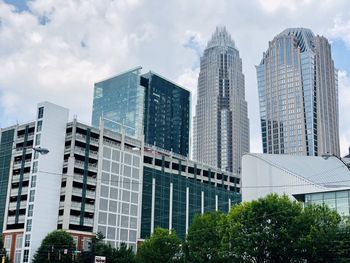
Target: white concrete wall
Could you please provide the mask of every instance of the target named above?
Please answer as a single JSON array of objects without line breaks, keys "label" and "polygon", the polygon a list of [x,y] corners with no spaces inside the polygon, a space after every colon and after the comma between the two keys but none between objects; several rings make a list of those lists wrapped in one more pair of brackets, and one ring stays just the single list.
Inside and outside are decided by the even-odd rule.
[{"label": "white concrete wall", "polygon": [[305,179],[290,172],[284,169],[271,164],[263,159],[253,155],[248,154],[243,156],[242,161],[242,201],[251,201],[265,196],[271,193],[275,193],[281,195],[286,194],[292,199],[294,199],[293,194],[316,192],[323,191],[324,188],[315,185]]},{"label": "white concrete wall", "polygon": [[[62,172],[64,153],[66,129],[69,113],[68,109],[64,108],[48,102],[38,103],[38,107],[44,107],[43,121],[42,126],[40,147],[49,149],[49,153],[45,155],[39,155],[38,162],[38,168],[35,190],[34,208],[33,210],[32,225],[31,234],[29,259],[31,259],[40,245],[43,239],[50,232],[57,229],[57,223],[59,206]],[[28,208],[29,202],[27,205],[27,210]]]}]

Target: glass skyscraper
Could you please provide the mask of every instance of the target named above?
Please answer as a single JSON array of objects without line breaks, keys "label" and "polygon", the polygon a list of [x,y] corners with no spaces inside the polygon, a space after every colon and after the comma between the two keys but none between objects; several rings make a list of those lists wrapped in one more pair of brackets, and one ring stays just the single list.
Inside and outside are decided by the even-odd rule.
[{"label": "glass skyscraper", "polygon": [[95,127],[99,127],[100,118],[102,118],[104,122],[104,126],[119,133],[123,127],[127,136],[137,138],[141,138],[143,133],[144,96],[145,92],[143,87],[140,84],[140,79],[141,67],[139,67],[102,81],[95,84],[94,93],[92,117],[92,125]]},{"label": "glass skyscraper", "polygon": [[236,173],[240,173],[241,161],[242,154],[249,152],[249,121],[247,115],[247,103],[245,99],[244,76],[242,72],[242,61],[239,55],[239,52],[225,27],[217,27],[201,58],[199,78],[198,79],[198,96],[194,121],[194,142],[193,155],[194,159]]},{"label": "glass skyscraper", "polygon": [[338,93],[337,73],[331,55],[331,47],[326,38],[314,35],[311,30],[302,28],[291,28],[285,30],[270,41],[268,50],[264,52],[262,62],[256,67],[257,71],[263,149],[263,153],[282,154],[321,155],[325,153],[331,153],[339,156]]},{"label": "glass skyscraper", "polygon": [[189,150],[189,144],[190,96],[190,92],[152,72],[150,72],[141,76],[141,84],[145,89],[145,102],[144,129],[145,143],[157,146],[163,149],[170,150],[181,155],[188,156]]},{"label": "glass skyscraper", "polygon": [[97,128],[101,117],[104,122],[104,126],[109,129],[119,132],[124,129],[126,135],[139,139],[143,136],[146,144],[150,144],[181,155],[188,156],[189,150],[189,142],[190,92],[167,80],[159,75],[152,72],[141,75],[141,67],[134,69],[95,84],[92,119],[92,125]]}]

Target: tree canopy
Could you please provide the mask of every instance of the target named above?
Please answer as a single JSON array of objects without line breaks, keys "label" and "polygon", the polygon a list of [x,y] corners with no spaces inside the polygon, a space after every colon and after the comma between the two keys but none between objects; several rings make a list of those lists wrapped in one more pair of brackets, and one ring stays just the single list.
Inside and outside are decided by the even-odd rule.
[{"label": "tree canopy", "polygon": [[302,205],[296,201],[292,202],[287,196],[280,197],[273,194],[263,198],[259,199],[255,201],[242,203],[232,208],[227,217],[222,230],[223,247],[229,262],[262,262],[266,263],[273,262],[339,262],[339,253],[343,253],[336,243],[342,230],[341,225],[341,217],[334,211],[325,206],[310,205],[303,209]]},{"label": "tree canopy", "polygon": [[222,257],[221,252],[221,235],[220,222],[224,220],[225,215],[220,212],[211,212],[200,215],[196,215],[193,220],[193,221],[188,230],[188,233],[184,247],[184,252],[186,261],[191,262],[196,262],[200,263],[205,262],[221,262]]},{"label": "tree canopy", "polygon": [[136,257],[138,263],[151,263],[158,262],[167,263],[178,262],[181,257],[181,240],[177,236],[174,230],[170,231],[166,229],[156,228],[154,232],[149,239],[146,239],[142,245],[138,249]]},{"label": "tree canopy", "polygon": [[99,232],[96,236],[92,238],[91,247],[91,251],[85,252],[80,255],[78,262],[81,263],[87,263],[94,262],[94,256],[106,256],[106,263],[135,263],[135,257],[134,253],[131,248],[127,248],[126,244],[121,244],[119,248],[110,247],[112,246],[103,242],[104,236]]},{"label": "tree canopy", "polygon": [[[68,263],[72,262],[72,253],[75,248],[74,240],[70,234],[63,230],[57,230],[48,234],[43,240],[39,248],[33,258],[33,263],[53,263],[64,262]],[[64,254],[64,249],[68,249],[68,254]]]}]

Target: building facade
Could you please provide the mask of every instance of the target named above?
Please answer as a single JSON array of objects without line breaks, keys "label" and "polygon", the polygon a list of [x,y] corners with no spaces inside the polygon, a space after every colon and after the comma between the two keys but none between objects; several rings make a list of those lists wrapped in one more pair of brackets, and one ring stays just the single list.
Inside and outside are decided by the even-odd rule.
[{"label": "building facade", "polygon": [[[242,190],[242,201],[252,201],[272,193],[280,195],[286,194],[293,200],[309,201],[312,200],[326,200],[328,197],[324,199],[316,196],[311,198],[312,194],[349,190],[350,172],[348,166],[348,161],[345,159],[339,159],[333,155],[315,156],[264,154],[249,153],[243,156],[242,161]],[[309,193],[309,197],[305,196]]]},{"label": "building facade", "polygon": [[193,159],[236,173],[240,173],[241,161],[242,154],[249,152],[249,122],[247,114],[247,103],[245,100],[244,76],[242,72],[242,61],[239,55],[239,52],[230,36],[225,28],[218,27],[208,43],[200,62],[200,71],[198,81],[198,91],[196,109],[194,120],[193,149]]},{"label": "building facade", "polygon": [[243,201],[250,201],[265,197],[267,195],[273,193],[280,195],[286,194],[292,200],[296,200],[308,205],[312,204],[321,205],[326,205],[331,209],[337,211],[341,216],[348,217],[350,213],[350,189],[349,184],[350,172],[349,170],[350,158],[338,158],[332,155],[324,155],[323,157],[313,156],[280,155],[266,154],[248,154],[243,157],[243,164],[242,175],[245,179],[242,183],[242,197]]},{"label": "building facade", "polygon": [[138,67],[105,80],[95,83],[92,116],[92,125],[98,129],[101,117],[105,123],[105,127],[120,133],[123,128],[128,137],[141,138],[143,134],[144,106],[144,99],[145,93],[144,89],[140,84],[141,67]]},{"label": "building facade", "polygon": [[102,117],[106,128],[119,132],[124,129],[127,135],[135,138],[140,139],[144,136],[144,142],[186,156],[189,154],[190,107],[191,99],[191,95],[189,91],[153,72],[151,72],[141,75],[141,67],[139,67],[106,80],[99,82],[95,84],[93,108],[92,123],[93,127],[99,127],[99,122]]},{"label": "building facade", "polygon": [[[183,238],[194,214],[212,210],[228,211],[231,205],[240,201],[240,178],[229,172],[193,161],[184,156],[147,144],[143,141],[126,135],[125,129],[120,133],[106,129],[102,120],[98,128],[75,121],[68,122],[68,110],[50,103],[38,104],[38,113],[36,121],[3,129],[2,140],[4,146],[7,141],[12,146],[8,148],[10,163],[2,173],[7,173],[8,183],[3,222],[3,236],[4,244],[12,263],[30,262],[42,240],[48,233],[56,229],[64,229],[72,235],[79,251],[89,250],[90,239],[99,231],[105,236],[105,241],[115,248],[123,243],[136,250],[137,242],[150,235],[157,226],[165,227],[176,230]],[[32,149],[38,146],[49,149],[48,155],[40,155]]]},{"label": "building facade", "polygon": [[289,28],[282,32],[269,42],[269,47],[260,63],[256,68],[257,72],[263,152],[271,154],[291,154],[315,156],[330,153],[339,156],[340,152],[339,145],[338,100],[338,90],[337,71],[334,66],[331,54],[331,48],[327,39],[321,36],[315,36],[311,30],[302,28]]}]

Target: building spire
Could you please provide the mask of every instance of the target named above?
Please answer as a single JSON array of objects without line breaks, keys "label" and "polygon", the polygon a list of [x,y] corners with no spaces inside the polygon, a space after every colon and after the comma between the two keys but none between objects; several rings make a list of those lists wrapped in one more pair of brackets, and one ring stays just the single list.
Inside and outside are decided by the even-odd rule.
[{"label": "building spire", "polygon": [[212,36],[207,45],[207,48],[209,48],[217,46],[229,46],[235,48],[235,44],[231,37],[231,36],[227,31],[225,26],[217,26],[215,31]]}]

